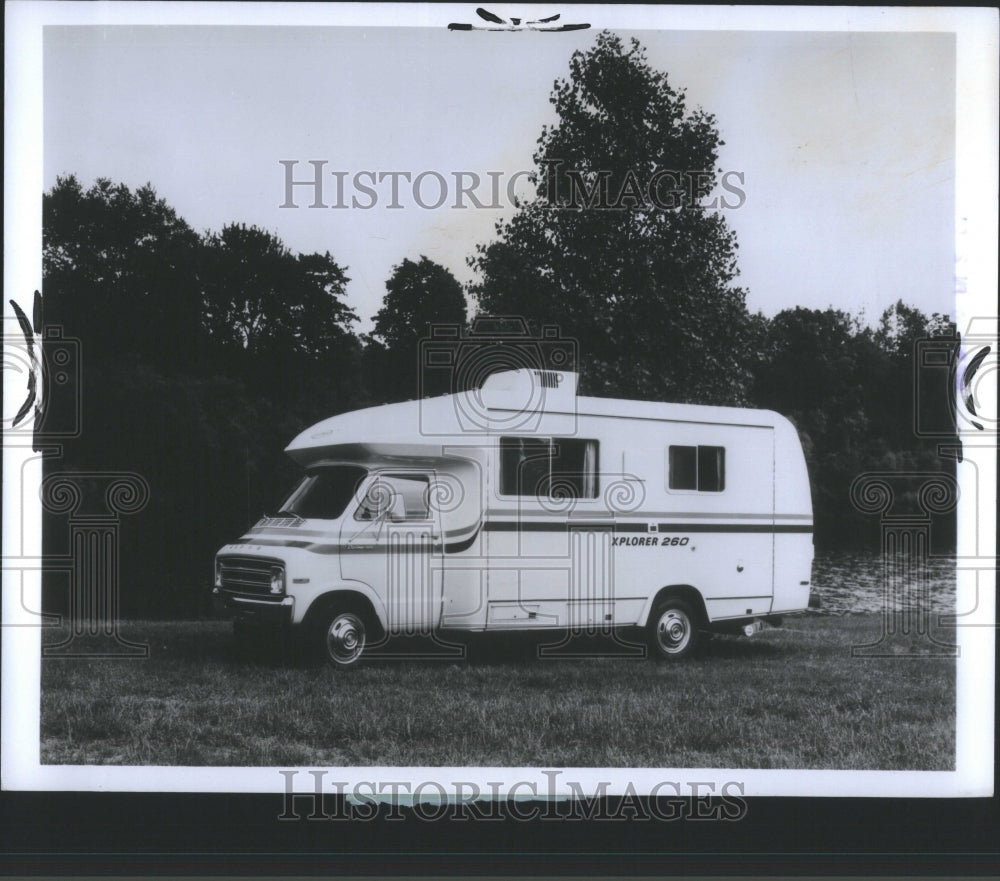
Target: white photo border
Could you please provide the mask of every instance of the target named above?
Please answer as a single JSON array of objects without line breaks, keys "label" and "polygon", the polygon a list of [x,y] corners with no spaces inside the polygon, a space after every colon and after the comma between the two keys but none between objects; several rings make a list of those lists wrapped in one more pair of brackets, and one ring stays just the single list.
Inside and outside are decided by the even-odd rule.
[{"label": "white photo border", "polygon": [[[606,794],[647,793],[660,781],[713,781],[717,789],[738,780],[744,796],[968,797],[992,795],[994,773],[995,529],[996,443],[969,437],[964,456],[975,468],[959,467],[960,480],[977,471],[979,484],[962,493],[959,517],[958,607],[977,609],[956,632],[961,651],[957,669],[956,768],[951,772],[706,769],[541,768],[337,768],[329,779],[352,781],[466,782],[506,781],[503,794],[514,784],[531,780],[539,792],[567,798],[566,780],[592,793],[602,781],[611,781]],[[997,18],[996,9],[804,7],[610,7],[559,5],[564,20],[590,21],[592,28],[698,30],[845,31],[935,31],[955,33],[957,43],[956,148],[956,318],[960,333],[979,318],[996,338],[997,230]],[[41,287],[41,195],[43,191],[42,48],[45,25],[232,25],[445,27],[449,21],[470,21],[473,5],[198,3],[53,3],[24,0],[6,5],[4,328],[14,319],[9,302]],[[34,609],[41,608],[41,549],[41,508],[37,491],[42,475],[42,456],[5,438],[3,494],[2,786],[7,790],[283,793],[287,779],[274,768],[69,766],[40,764],[41,629]],[[313,778],[300,767],[294,791],[313,792]],[[21,395],[24,382],[5,373],[5,394]],[[532,6],[530,12],[549,13],[557,7]],[[500,14],[514,4],[498,4]],[[553,769],[560,772],[553,791]]]}]

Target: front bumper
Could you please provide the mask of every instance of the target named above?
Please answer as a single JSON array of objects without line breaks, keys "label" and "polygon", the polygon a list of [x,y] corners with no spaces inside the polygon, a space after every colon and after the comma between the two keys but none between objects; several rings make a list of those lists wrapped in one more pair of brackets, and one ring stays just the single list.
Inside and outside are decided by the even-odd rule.
[{"label": "front bumper", "polygon": [[212,592],[214,609],[219,612],[231,614],[235,618],[247,621],[254,621],[264,624],[287,624],[291,623],[294,607],[294,598],[290,596],[278,598],[258,598],[237,594],[215,587]]}]

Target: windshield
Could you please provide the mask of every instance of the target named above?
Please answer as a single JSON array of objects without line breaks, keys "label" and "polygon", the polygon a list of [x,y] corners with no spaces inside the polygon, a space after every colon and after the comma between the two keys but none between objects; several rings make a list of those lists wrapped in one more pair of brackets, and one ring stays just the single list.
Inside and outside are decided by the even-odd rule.
[{"label": "windshield", "polygon": [[317,467],[307,472],[279,509],[278,515],[294,515],[302,518],[335,519],[340,517],[351,500],[359,484],[368,473],[364,467],[349,465]]}]

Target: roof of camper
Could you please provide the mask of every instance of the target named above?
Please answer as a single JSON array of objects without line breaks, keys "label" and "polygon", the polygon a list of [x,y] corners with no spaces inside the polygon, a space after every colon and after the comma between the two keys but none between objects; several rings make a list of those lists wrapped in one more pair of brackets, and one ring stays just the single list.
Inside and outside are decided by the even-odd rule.
[{"label": "roof of camper", "polygon": [[381,453],[385,455],[440,451],[444,445],[475,445],[496,434],[563,436],[574,433],[577,416],[590,416],[769,426],[786,420],[774,411],[728,407],[652,402],[577,396],[578,373],[563,371],[517,370],[491,374],[478,390],[378,406],[344,413],[324,420],[301,432],[286,448],[287,453],[303,464],[328,456],[352,458]]}]

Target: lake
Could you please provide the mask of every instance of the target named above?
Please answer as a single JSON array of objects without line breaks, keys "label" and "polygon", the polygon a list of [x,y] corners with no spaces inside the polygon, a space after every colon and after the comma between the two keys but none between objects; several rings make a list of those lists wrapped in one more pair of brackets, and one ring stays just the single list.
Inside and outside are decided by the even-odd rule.
[{"label": "lake", "polygon": [[905,560],[894,568],[885,566],[881,555],[877,553],[826,552],[817,554],[813,566],[813,602],[818,596],[820,613],[839,614],[850,612],[878,612],[883,610],[886,597],[892,595],[892,586],[898,586],[898,593],[890,606],[897,610],[927,609],[932,612],[954,613],[956,597],[956,570],[954,557],[931,557],[925,561],[922,572],[915,564],[908,573]]}]

